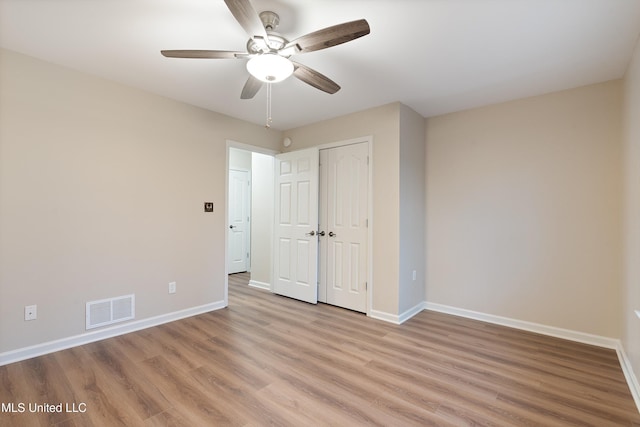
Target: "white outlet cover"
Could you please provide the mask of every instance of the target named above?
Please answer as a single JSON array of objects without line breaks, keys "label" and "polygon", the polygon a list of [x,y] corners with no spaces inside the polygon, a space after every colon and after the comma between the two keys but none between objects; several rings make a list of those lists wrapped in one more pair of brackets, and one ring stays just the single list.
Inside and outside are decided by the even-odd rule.
[{"label": "white outlet cover", "polygon": [[34,320],[37,319],[37,305],[32,305],[28,306],[25,306],[25,319],[26,321],[30,320]]},{"label": "white outlet cover", "polygon": [[176,293],[176,282],[170,282],[169,285],[169,293],[171,294]]}]

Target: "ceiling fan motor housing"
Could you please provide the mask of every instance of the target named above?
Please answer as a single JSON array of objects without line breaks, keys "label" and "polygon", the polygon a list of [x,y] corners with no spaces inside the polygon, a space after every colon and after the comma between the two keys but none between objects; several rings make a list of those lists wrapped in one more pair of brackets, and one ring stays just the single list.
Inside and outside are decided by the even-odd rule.
[{"label": "ceiling fan motor housing", "polygon": [[[279,50],[283,48],[288,42],[288,40],[279,34],[274,32],[269,31],[268,34],[269,38],[266,44],[270,50],[268,51],[275,53]],[[247,42],[247,52],[250,54],[256,54],[265,53],[263,48],[264,44],[257,42],[253,39],[249,39]]]},{"label": "ceiling fan motor housing", "polygon": [[[269,38],[266,44],[270,51],[274,53],[284,47],[289,41],[274,30],[279,26],[279,16],[275,12],[269,11],[263,11],[259,15],[268,34]],[[264,44],[256,41],[252,38],[247,41],[247,52],[251,54],[257,54],[264,53]]]}]

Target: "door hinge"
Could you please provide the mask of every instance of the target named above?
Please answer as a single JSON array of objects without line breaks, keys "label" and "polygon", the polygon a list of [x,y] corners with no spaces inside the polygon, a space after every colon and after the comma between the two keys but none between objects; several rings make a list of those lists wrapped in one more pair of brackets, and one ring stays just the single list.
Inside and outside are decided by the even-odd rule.
[{"label": "door hinge", "polygon": [[247,259],[249,258],[249,254],[248,251],[246,255]]},{"label": "door hinge", "polygon": [[369,224],[369,222],[367,218],[365,221],[365,227],[368,228]]},{"label": "door hinge", "polygon": [[369,156],[367,156],[366,159],[367,165],[369,165]]},{"label": "door hinge", "polygon": [[368,290],[368,282],[365,282],[365,290]]}]

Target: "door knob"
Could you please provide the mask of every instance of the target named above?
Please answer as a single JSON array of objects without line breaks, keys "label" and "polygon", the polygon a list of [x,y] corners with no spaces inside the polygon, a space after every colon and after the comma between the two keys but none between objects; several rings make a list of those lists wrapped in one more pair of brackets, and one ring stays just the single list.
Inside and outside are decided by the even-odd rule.
[{"label": "door knob", "polygon": [[336,234],[332,232],[329,232],[329,237],[333,237],[337,235]]},{"label": "door knob", "polygon": [[307,233],[304,234],[310,236],[315,236],[316,233],[313,229],[311,232]]},{"label": "door knob", "polygon": [[234,225],[230,225],[229,228],[232,229],[236,227]]},{"label": "door knob", "polygon": [[325,232],[323,231],[319,231],[317,234],[320,236],[325,236]]}]

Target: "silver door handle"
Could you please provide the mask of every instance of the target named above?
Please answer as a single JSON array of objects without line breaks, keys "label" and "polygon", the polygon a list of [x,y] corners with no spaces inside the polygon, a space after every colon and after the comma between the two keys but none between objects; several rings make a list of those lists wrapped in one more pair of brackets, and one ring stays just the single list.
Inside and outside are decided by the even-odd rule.
[{"label": "silver door handle", "polygon": [[311,232],[307,233],[304,234],[310,236],[315,236],[316,233],[313,229]]},{"label": "silver door handle", "polygon": [[331,232],[328,233],[329,237],[335,237],[336,235],[335,233]]},{"label": "silver door handle", "polygon": [[236,227],[234,225],[230,225],[229,228],[232,229]]}]

